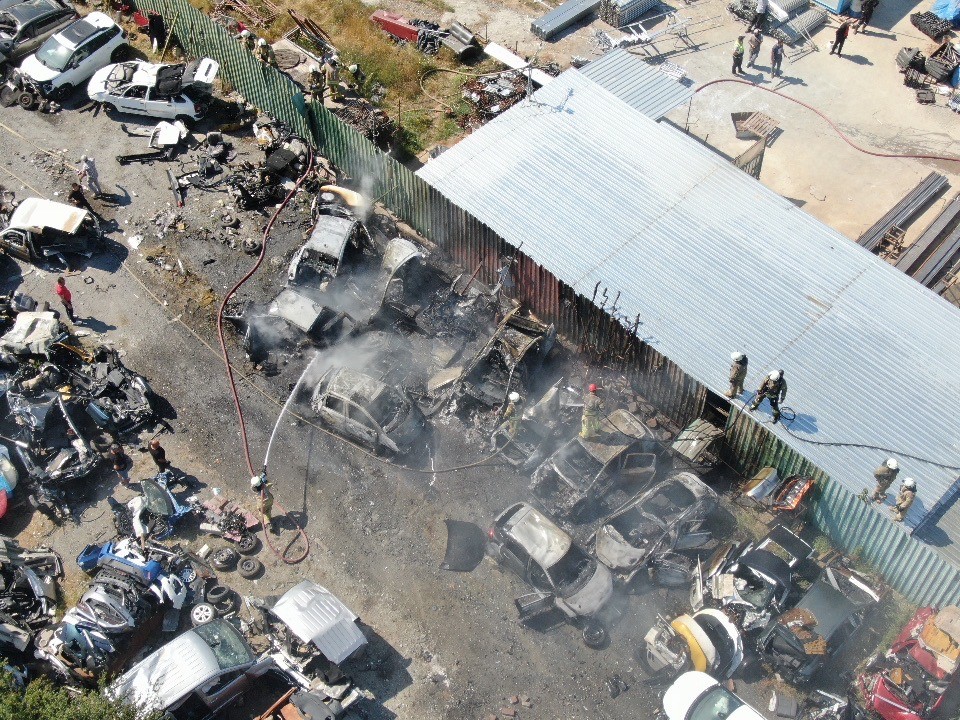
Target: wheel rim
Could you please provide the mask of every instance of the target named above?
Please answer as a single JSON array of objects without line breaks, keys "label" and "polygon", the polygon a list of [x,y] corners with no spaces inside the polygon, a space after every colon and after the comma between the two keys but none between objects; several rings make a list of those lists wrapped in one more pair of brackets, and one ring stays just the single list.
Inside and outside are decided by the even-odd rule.
[{"label": "wheel rim", "polygon": [[209,622],[213,617],[213,609],[208,606],[205,605],[194,608],[193,615],[194,620],[201,624]]}]

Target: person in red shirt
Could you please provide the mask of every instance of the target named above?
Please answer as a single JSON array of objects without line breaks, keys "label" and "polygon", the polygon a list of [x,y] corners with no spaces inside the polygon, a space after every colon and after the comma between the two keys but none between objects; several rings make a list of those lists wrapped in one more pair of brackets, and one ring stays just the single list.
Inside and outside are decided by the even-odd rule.
[{"label": "person in red shirt", "polygon": [[60,276],[57,280],[55,291],[64,306],[67,316],[72,323],[74,320],[74,311],[72,301],[72,294],[66,286],[64,277]]}]

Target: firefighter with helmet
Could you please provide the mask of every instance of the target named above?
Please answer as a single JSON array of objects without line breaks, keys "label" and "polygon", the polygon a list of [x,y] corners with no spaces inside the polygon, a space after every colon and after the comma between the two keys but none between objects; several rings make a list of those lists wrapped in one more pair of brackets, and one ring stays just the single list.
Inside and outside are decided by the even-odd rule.
[{"label": "firefighter with helmet", "polygon": [[588,393],[584,396],[580,439],[591,440],[597,438],[600,433],[600,413],[603,407],[603,403],[597,394],[597,385],[592,383],[588,387]]},{"label": "firefighter with helmet", "polygon": [[755,411],[765,398],[769,401],[772,411],[774,425],[780,420],[781,414],[779,404],[784,401],[787,391],[787,385],[784,376],[783,369],[770,372],[763,382],[758,390],[756,396],[748,408]]},{"label": "firefighter with helmet", "polygon": [[917,487],[915,481],[911,478],[906,478],[903,483],[897,496],[896,501],[892,509],[893,520],[897,522],[903,522],[907,514],[915,499]]},{"label": "firefighter with helmet", "polygon": [[871,498],[873,502],[884,502],[887,496],[887,492],[895,481],[899,471],[898,461],[891,457],[874,471],[874,475],[876,482],[876,486],[873,494]]},{"label": "firefighter with helmet", "polygon": [[260,475],[254,476],[250,479],[251,490],[257,494],[257,507],[266,529],[275,535],[274,521],[272,517],[272,511],[274,499],[270,489],[271,484],[267,482],[266,473]]}]

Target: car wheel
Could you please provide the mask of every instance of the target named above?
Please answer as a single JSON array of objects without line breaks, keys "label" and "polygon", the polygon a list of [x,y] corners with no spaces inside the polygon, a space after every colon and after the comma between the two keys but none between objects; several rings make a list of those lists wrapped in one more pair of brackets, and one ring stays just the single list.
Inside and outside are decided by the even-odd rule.
[{"label": "car wheel", "polygon": [[582,636],[584,644],[591,649],[602,649],[608,643],[609,635],[605,626],[598,620],[592,619],[587,621],[582,630]]},{"label": "car wheel", "polygon": [[259,549],[260,543],[259,538],[252,533],[244,533],[237,543],[237,549],[241,555],[252,555]]},{"label": "car wheel", "polygon": [[114,104],[105,102],[102,105],[104,112],[108,115],[114,115],[118,114],[118,109]]},{"label": "car wheel", "polygon": [[207,603],[215,605],[223,600],[229,595],[230,589],[225,586],[217,584],[212,586],[205,594],[205,599]]},{"label": "car wheel", "polygon": [[238,553],[231,548],[221,548],[210,555],[210,564],[218,571],[228,570],[234,567],[238,559]]},{"label": "car wheel", "polygon": [[216,618],[217,614],[216,610],[213,605],[204,602],[194,605],[190,612],[191,623],[195,627],[209,623]]},{"label": "car wheel", "polygon": [[37,105],[37,99],[31,92],[22,92],[19,96],[17,101],[21,108],[28,110],[34,110]]},{"label": "car wheel", "polygon": [[260,575],[264,568],[263,564],[258,560],[254,558],[245,558],[238,564],[238,573],[243,577],[247,579],[252,579]]}]

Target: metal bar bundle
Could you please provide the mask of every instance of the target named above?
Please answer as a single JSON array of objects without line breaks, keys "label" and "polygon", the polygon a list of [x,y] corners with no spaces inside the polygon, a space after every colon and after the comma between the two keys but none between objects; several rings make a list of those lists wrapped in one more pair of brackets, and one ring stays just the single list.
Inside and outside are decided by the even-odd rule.
[{"label": "metal bar bundle", "polygon": [[618,29],[636,20],[651,9],[659,5],[661,0],[601,0],[599,7],[600,18],[605,22]]},{"label": "metal bar bundle", "polygon": [[889,229],[893,226],[905,227],[917,212],[937,194],[947,186],[947,178],[939,173],[932,172],[909,193],[858,239],[858,243],[872,252]]},{"label": "metal bar bundle", "polygon": [[531,23],[531,32],[540,39],[547,40],[567,28],[596,11],[600,4],[600,0],[568,0]]},{"label": "metal bar bundle", "polygon": [[958,227],[942,242],[940,246],[929,258],[913,275],[917,281],[927,287],[932,287],[934,283],[950,261],[960,252],[960,227]]},{"label": "metal bar bundle", "polygon": [[795,36],[802,37],[810,34],[826,22],[827,16],[827,12],[823,9],[819,7],[811,7],[805,11],[786,23],[782,26],[788,28],[793,32]]},{"label": "metal bar bundle", "polygon": [[960,217],[960,194],[957,194],[945,207],[921,235],[900,258],[894,266],[906,274],[913,276],[925,262],[932,251],[940,245],[944,238],[955,226]]}]

